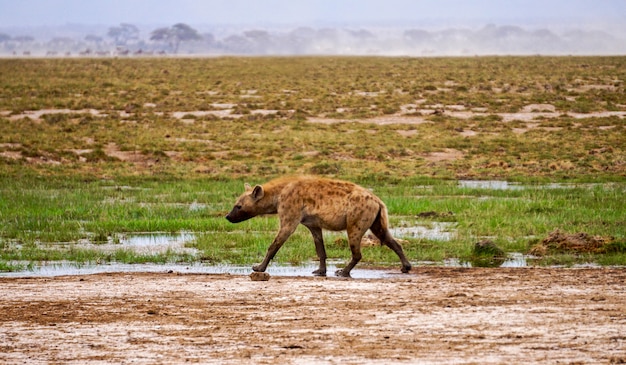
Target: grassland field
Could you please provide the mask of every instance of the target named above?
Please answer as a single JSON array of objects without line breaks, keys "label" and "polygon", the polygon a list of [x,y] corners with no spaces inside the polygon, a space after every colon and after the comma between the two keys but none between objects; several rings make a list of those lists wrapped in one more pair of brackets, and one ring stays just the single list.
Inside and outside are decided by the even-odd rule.
[{"label": "grassland field", "polygon": [[[275,217],[263,217],[232,226],[223,218],[247,181],[253,185],[284,174],[312,174],[348,179],[371,189],[388,204],[392,225],[409,227],[450,222],[454,233],[449,241],[409,237],[402,243],[411,261],[439,261],[449,258],[471,259],[474,243],[489,238],[505,251],[527,253],[552,232],[585,233],[607,243],[593,251],[546,251],[535,263],[568,265],[590,262],[606,265],[626,265],[626,57],[534,57],[416,58],[334,57],[151,59],[0,59],[0,271],[20,270],[40,262],[190,262],[251,264],[260,260],[278,227]],[[121,247],[111,252],[98,249],[98,243],[136,232],[180,232],[196,232],[196,239],[186,245],[197,250],[144,254]],[[275,258],[278,262],[299,264],[316,258],[309,232],[300,228]],[[397,265],[392,251],[375,246],[364,248],[364,265]],[[342,261],[350,255],[342,236],[326,234],[328,256]],[[513,189],[486,189],[459,185],[458,180],[497,180],[520,184]]]}]

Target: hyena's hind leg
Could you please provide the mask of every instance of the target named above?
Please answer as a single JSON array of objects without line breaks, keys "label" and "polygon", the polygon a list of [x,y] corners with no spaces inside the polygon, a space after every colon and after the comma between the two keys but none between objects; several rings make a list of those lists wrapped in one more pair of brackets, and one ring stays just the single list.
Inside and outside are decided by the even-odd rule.
[{"label": "hyena's hind leg", "polygon": [[383,223],[382,214],[385,213],[381,210],[377,217],[370,228],[372,232],[381,242],[381,244],[384,244],[397,254],[402,264],[402,269],[400,270],[404,273],[408,273],[412,267],[410,263],[406,257],[401,246],[393,237],[389,231],[388,227]]},{"label": "hyena's hind leg", "polygon": [[346,218],[346,229],[348,237],[348,241],[352,254],[352,258],[344,268],[336,271],[336,276],[346,277],[350,277],[350,272],[361,259],[362,258],[361,249],[361,241],[363,236],[376,219],[375,213],[377,208],[376,203],[370,199],[364,199],[366,200],[364,204],[360,204],[360,200],[356,201],[355,208],[350,210]]},{"label": "hyena's hind leg", "polygon": [[364,229],[360,227],[353,226],[349,226],[347,229],[348,240],[351,253],[351,259],[345,267],[336,271],[335,275],[341,277],[351,277],[350,272],[362,258],[361,249],[361,241],[363,236],[367,230],[367,228]]}]

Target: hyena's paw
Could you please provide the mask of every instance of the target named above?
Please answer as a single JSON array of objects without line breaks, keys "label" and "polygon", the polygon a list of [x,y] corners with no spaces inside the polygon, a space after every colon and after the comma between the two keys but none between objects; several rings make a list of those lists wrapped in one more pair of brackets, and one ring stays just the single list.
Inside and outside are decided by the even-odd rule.
[{"label": "hyena's paw", "polygon": [[336,271],[335,274],[338,277],[344,277],[349,278],[351,277],[350,272],[351,271],[347,271],[344,269],[340,269]]},{"label": "hyena's paw", "polygon": [[267,269],[261,265],[256,265],[252,267],[252,270],[256,272],[263,272]]},{"label": "hyena's paw", "polygon": [[403,274],[404,273],[408,273],[412,268],[412,266],[410,265],[405,265],[407,266],[403,266],[401,270]]},{"label": "hyena's paw", "polygon": [[314,271],[311,273],[315,276],[326,276],[326,270],[323,270],[319,269]]}]

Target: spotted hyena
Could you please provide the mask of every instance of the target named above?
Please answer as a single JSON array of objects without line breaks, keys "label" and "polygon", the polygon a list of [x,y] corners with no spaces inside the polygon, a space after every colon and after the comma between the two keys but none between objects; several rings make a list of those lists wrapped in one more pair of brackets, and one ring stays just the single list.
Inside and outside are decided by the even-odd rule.
[{"label": "spotted hyena", "polygon": [[322,229],[337,231],[346,230],[353,257],[346,267],[337,271],[336,276],[349,277],[352,269],[361,259],[360,243],[363,236],[368,229],[384,244],[393,250],[399,257],[402,264],[402,272],[406,273],[410,271],[411,265],[404,254],[401,246],[391,235],[388,228],[388,218],[386,206],[378,197],[368,190],[350,182],[307,176],[299,176],[276,179],[254,187],[246,186],[246,190],[238,199],[233,209],[225,218],[232,223],[237,223],[262,214],[278,214],[280,222],[280,230],[268,250],[264,259],[260,264],[253,267],[254,271],[263,272],[283,244],[296,229],[299,223],[305,225],[312,234],[320,264],[313,274],[321,276],[326,276],[326,254],[323,240]]}]

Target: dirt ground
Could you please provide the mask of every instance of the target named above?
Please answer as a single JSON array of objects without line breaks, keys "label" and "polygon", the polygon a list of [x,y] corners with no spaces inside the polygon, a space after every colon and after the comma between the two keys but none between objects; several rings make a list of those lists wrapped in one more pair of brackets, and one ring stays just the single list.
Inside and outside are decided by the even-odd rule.
[{"label": "dirt ground", "polygon": [[606,268],[565,269],[553,268],[466,268],[418,267],[411,272],[383,279],[352,279],[274,276],[267,282],[253,282],[248,276],[163,273],[122,273],[56,277],[0,278],[0,363],[119,363],[326,364],[444,363],[448,364],[577,363],[609,364],[626,363],[626,269]]}]

